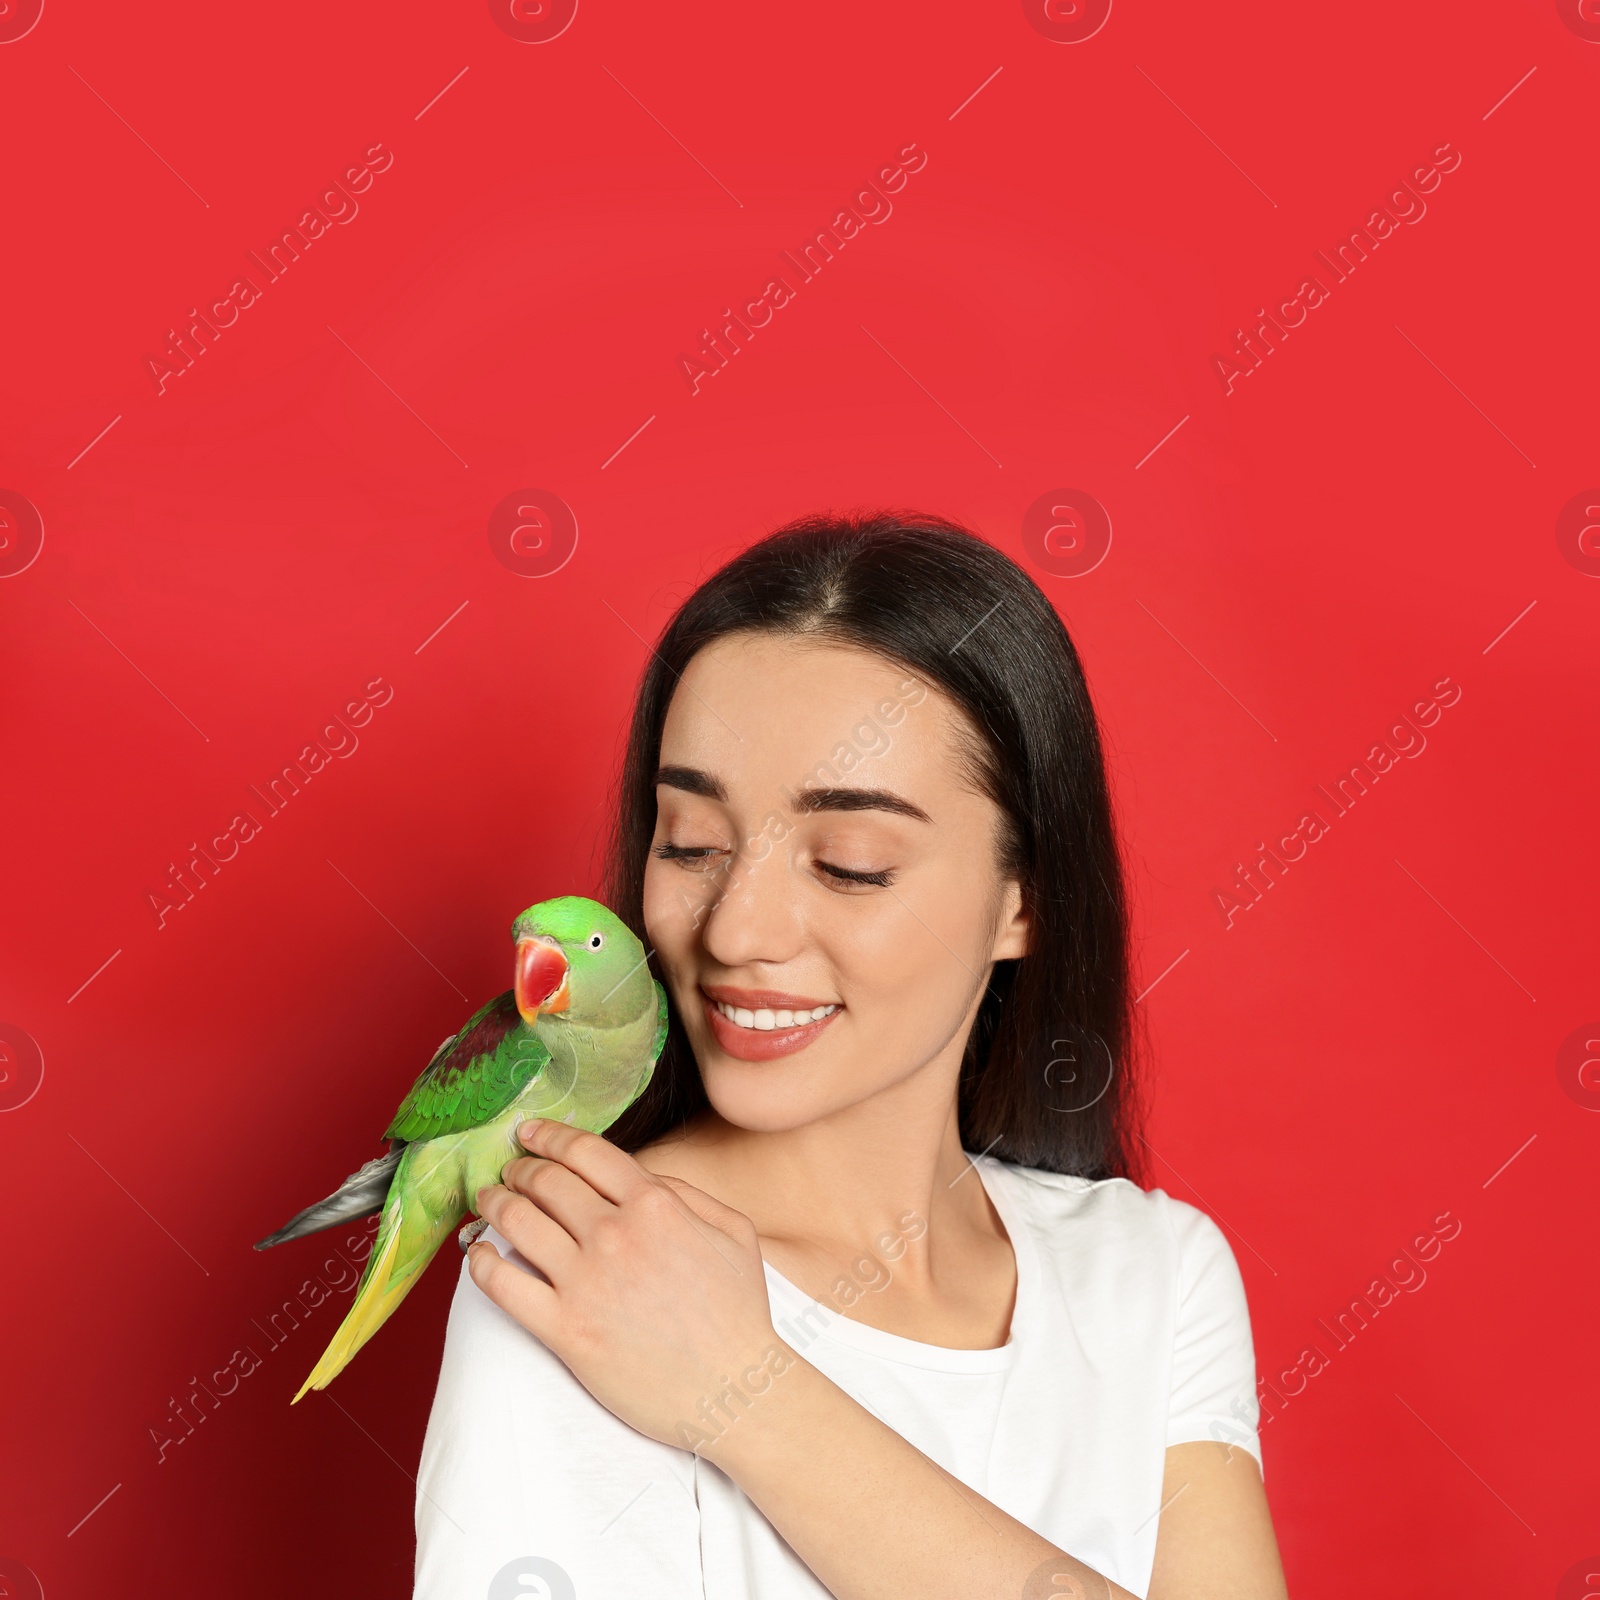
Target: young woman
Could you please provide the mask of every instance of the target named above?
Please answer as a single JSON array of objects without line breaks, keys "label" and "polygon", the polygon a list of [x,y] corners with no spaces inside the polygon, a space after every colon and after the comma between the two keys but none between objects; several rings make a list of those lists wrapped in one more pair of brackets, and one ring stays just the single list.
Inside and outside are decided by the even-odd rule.
[{"label": "young woman", "polygon": [[1253,1350],[1243,1285],[1225,1237],[1198,1209],[1138,1184],[1134,1043],[1124,892],[1095,716],[1073,645],[1049,602],[1017,566],[974,536],[936,517],[813,518],[771,535],[712,576],[678,611],[644,672],[625,765],[607,898],[644,935],[673,1006],[671,1033],[648,1089],[605,1139],[543,1120],[524,1126],[527,1151],[479,1201],[491,1225],[462,1268],[417,1487],[419,1599],[681,1600],[921,1600],[1148,1595],[1153,1600],[1279,1600],[1285,1590],[1259,1468]]}]

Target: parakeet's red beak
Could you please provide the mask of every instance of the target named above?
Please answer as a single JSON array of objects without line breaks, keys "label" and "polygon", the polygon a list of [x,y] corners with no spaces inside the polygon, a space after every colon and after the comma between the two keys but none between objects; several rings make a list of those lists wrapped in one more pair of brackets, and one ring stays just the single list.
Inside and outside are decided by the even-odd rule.
[{"label": "parakeet's red beak", "polygon": [[539,1014],[566,1010],[569,1003],[567,983],[568,962],[560,948],[544,939],[527,938],[517,942],[516,949],[514,991],[517,1008],[525,1021],[532,1026]]}]

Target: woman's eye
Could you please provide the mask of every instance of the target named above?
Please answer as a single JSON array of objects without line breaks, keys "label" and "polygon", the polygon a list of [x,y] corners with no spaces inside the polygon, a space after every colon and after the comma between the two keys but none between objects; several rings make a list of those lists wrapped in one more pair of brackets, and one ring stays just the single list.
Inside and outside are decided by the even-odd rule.
[{"label": "woman's eye", "polygon": [[652,853],[660,859],[677,862],[688,870],[704,870],[715,863],[710,859],[723,854],[717,847],[687,847],[664,842],[653,847]]},{"label": "woman's eye", "polygon": [[814,864],[818,870],[842,885],[855,885],[886,888],[894,882],[893,872],[888,869],[869,871],[839,867],[818,859]]}]

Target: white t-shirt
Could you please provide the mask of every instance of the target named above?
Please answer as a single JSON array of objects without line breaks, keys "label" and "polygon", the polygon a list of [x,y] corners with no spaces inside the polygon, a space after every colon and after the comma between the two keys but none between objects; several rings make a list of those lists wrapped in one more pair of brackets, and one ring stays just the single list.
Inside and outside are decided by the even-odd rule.
[{"label": "white t-shirt", "polygon": [[[1195,1206],[1121,1179],[1092,1182],[978,1157],[974,1163],[1013,1244],[1019,1278],[1009,1340],[997,1349],[948,1349],[872,1328],[812,1299],[766,1264],[770,1305],[777,1333],[815,1367],[932,1459],[1028,1527],[1139,1596],[1146,1593],[1153,1562],[1166,1447],[1211,1438],[1260,1454],[1253,1345],[1244,1288],[1230,1247],[1216,1224]],[[595,1401],[557,1357],[479,1291],[462,1264],[418,1476],[416,1600],[607,1600],[629,1594],[656,1600],[826,1600],[827,1592],[738,1486],[713,1463],[638,1433]],[[512,1261],[527,1265],[492,1228],[483,1235]]]}]

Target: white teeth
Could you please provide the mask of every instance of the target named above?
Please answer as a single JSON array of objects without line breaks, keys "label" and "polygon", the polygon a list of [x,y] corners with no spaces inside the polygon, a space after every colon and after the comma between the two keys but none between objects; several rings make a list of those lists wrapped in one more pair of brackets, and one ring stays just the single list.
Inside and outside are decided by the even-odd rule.
[{"label": "white teeth", "polygon": [[740,1027],[760,1031],[768,1031],[806,1025],[829,1015],[838,1008],[834,1003],[798,1011],[762,1009],[756,1010],[734,1007],[718,1000],[716,1007],[723,1016]]}]

